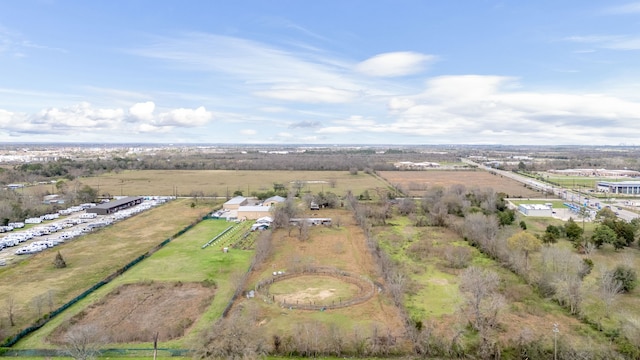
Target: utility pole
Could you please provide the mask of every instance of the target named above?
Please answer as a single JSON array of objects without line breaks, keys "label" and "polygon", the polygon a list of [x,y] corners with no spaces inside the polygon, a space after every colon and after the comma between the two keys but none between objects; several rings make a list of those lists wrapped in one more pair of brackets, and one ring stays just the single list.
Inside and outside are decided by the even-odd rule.
[{"label": "utility pole", "polygon": [[557,360],[557,338],[559,331],[557,322],[553,324],[554,342],[554,360]]}]

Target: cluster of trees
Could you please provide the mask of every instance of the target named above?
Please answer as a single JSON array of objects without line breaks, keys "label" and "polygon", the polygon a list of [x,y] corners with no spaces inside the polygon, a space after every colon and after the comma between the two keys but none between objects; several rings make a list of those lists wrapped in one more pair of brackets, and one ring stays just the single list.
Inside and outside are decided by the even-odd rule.
[{"label": "cluster of trees", "polygon": [[16,190],[8,190],[0,191],[0,224],[5,225],[10,222],[23,221],[27,218],[32,217],[37,217],[47,213],[55,212],[64,207],[68,207],[84,203],[95,202],[98,197],[98,193],[96,189],[84,184],[77,180],[71,181],[60,181],[56,184],[57,194],[64,200],[64,204],[52,203],[54,204],[47,204],[43,203],[43,197],[49,193],[31,194]]},{"label": "cluster of trees", "polygon": [[[572,219],[563,226],[549,226],[541,237],[526,231],[527,225],[522,221],[516,226],[512,226],[516,218],[515,213],[506,208],[503,197],[490,190],[470,189],[457,185],[448,189],[433,187],[417,203],[410,199],[398,200],[393,207],[388,201],[360,203],[352,196],[348,204],[353,208],[358,222],[366,231],[373,226],[383,226],[393,213],[407,216],[413,220],[416,226],[444,226],[455,231],[480,250],[520,276],[543,295],[554,299],[571,313],[598,328],[622,293],[630,291],[636,284],[636,271],[631,265],[620,264],[611,270],[601,264],[597,266],[597,277],[595,283],[583,281],[595,266],[588,253],[605,244],[610,244],[617,249],[632,244],[638,231],[635,222],[629,223],[607,215],[607,210],[598,214],[599,223],[592,235],[586,236],[582,227]],[[480,334],[476,349],[477,354],[488,354],[496,350],[493,333],[495,323],[491,321],[501,306],[500,297],[489,290],[483,306],[478,306],[478,292],[469,299],[468,316],[475,330]],[[403,274],[401,267],[395,266],[374,240],[370,247],[382,270],[391,292],[396,288],[403,289],[397,294],[403,294],[410,286],[409,274]],[[623,349],[629,344],[638,330],[632,323],[624,321],[613,340]],[[448,251],[444,257],[452,267],[460,268],[468,265],[466,254],[454,254]],[[577,253],[551,244],[558,241],[563,236],[575,244],[581,251]],[[589,318],[585,306],[603,308],[604,317],[597,319]],[[468,294],[474,294],[470,285],[483,282],[477,275],[475,280],[460,287]],[[638,354],[639,343],[624,351],[631,354]],[[609,237],[600,242],[602,229],[606,230]],[[452,354],[440,351],[430,355],[448,356]],[[425,340],[420,331],[412,338]],[[395,302],[399,307],[402,303],[402,295]],[[482,314],[472,310],[484,309]],[[427,248],[418,251],[434,251]]]}]

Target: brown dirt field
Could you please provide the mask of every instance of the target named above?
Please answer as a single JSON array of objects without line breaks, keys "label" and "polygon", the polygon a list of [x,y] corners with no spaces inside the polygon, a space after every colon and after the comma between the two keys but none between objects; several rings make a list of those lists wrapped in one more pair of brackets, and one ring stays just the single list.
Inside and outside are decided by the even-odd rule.
[{"label": "brown dirt field", "polygon": [[[311,228],[309,241],[302,242],[297,239],[293,230],[290,237],[287,230],[277,230],[273,236],[273,256],[250,274],[248,289],[252,289],[255,283],[272,275],[273,271],[285,270],[307,265],[331,267],[368,277],[372,280],[381,283],[382,279],[376,274],[375,265],[366,247],[363,231],[356,225],[351,213],[346,210],[320,210],[316,216],[333,218],[334,224],[339,217],[341,225],[329,227],[320,226]],[[404,329],[398,309],[393,306],[391,301],[383,292],[376,294],[366,302],[345,308],[329,310],[323,313],[322,321],[337,321],[344,329],[352,329],[356,326],[368,329],[375,325],[389,330],[398,337],[403,337]],[[259,306],[257,323],[268,324],[265,330],[270,334],[276,331],[291,331],[293,323],[320,319],[317,315],[319,311],[281,309],[277,304],[258,297],[254,299],[241,298],[234,306],[233,311],[251,307]],[[305,288],[315,288],[312,276],[304,275],[309,281]]]},{"label": "brown dirt field", "polygon": [[159,332],[158,341],[165,341],[181,337],[203,312],[210,303],[215,293],[215,287],[206,287],[197,283],[152,283],[148,284],[131,284],[123,285],[113,291],[99,302],[87,308],[59,327],[51,336],[52,343],[61,343],[67,333],[81,326],[90,325],[105,331],[104,336],[112,343],[148,342],[152,340],[155,333]]},{"label": "brown dirt field", "polygon": [[385,171],[379,172],[379,175],[391,184],[395,185],[399,185],[403,188],[408,190],[410,196],[422,196],[428,188],[439,186],[447,188],[453,185],[463,185],[468,188],[478,187],[479,188],[491,188],[497,192],[502,192],[508,195],[507,197],[518,197],[527,198],[540,196],[540,193],[525,187],[520,183],[512,179],[506,178],[499,175],[494,175],[482,170],[469,171],[465,170],[446,171],[440,170],[429,170],[427,171]]},{"label": "brown dirt field", "polygon": [[[309,191],[313,193],[324,192],[332,192],[342,197],[349,189],[357,195],[366,190],[372,190],[378,188],[383,188],[387,185],[377,177],[361,172],[356,175],[352,175],[347,171],[280,171],[220,170],[138,170],[103,174],[99,176],[82,178],[79,181],[98,190],[99,194],[124,195],[167,195],[190,196],[197,193],[206,196],[230,196],[237,190],[242,191],[245,196],[255,192],[262,192],[273,189],[275,183],[280,183],[291,189],[293,181],[303,181],[305,185],[301,190],[305,192]],[[53,191],[50,185],[41,185],[28,188],[24,190],[34,194],[42,194]]]}]

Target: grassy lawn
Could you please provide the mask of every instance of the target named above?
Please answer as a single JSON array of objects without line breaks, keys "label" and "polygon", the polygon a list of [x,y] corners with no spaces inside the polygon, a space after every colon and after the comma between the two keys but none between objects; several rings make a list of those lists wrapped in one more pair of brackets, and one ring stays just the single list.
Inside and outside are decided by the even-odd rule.
[{"label": "grassy lawn", "polygon": [[560,200],[542,199],[510,199],[508,200],[516,206],[518,206],[522,204],[540,204],[544,205],[545,204],[550,203],[552,204],[552,208],[565,208],[567,207],[563,205],[565,201]]},{"label": "grassy lawn", "polygon": [[[50,333],[66,319],[82,310],[91,303],[98,301],[114,289],[123,284],[152,281],[157,282],[198,282],[206,280],[214,281],[217,285],[217,292],[211,305],[186,337],[161,344],[164,347],[181,348],[195,337],[197,333],[220,316],[236,288],[232,280],[234,273],[246,271],[252,258],[253,252],[236,250],[225,253],[215,247],[201,248],[202,244],[229,226],[229,223],[223,220],[205,220],[146,259],[132,268],[124,274],[69,309],[63,314],[54,319],[38,331],[19,342],[14,348],[45,348],[54,346],[47,343],[46,338]],[[109,347],[150,347],[150,344],[130,344],[118,345]]]}]

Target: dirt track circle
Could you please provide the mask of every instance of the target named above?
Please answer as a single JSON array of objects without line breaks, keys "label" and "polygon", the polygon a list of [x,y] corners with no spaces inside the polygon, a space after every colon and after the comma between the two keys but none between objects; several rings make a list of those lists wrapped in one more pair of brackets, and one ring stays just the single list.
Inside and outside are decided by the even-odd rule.
[{"label": "dirt track circle", "polygon": [[[256,290],[260,294],[267,297],[281,306],[290,309],[321,310],[347,307],[362,303],[372,298],[376,291],[377,287],[372,281],[361,276],[336,269],[328,268],[314,268],[299,272],[280,274],[275,275],[271,278],[263,280],[256,285]],[[273,284],[287,281],[285,286],[278,286],[278,289],[271,290]]]}]

